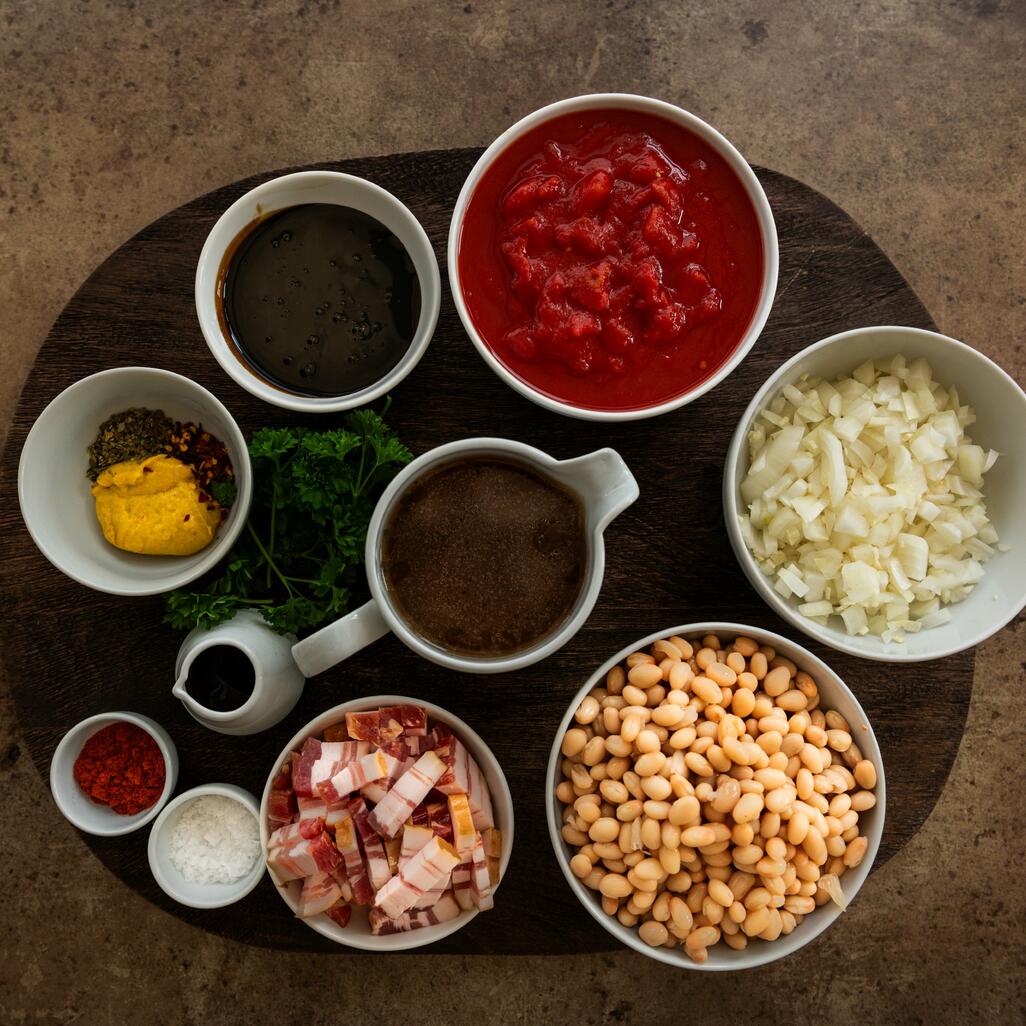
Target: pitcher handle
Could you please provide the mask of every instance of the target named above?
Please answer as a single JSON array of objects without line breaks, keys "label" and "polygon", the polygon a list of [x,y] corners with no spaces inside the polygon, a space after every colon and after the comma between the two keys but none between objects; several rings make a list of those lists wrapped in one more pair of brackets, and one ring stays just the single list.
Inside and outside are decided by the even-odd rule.
[{"label": "pitcher handle", "polygon": [[607,447],[573,459],[562,461],[558,464],[561,478],[576,487],[594,513],[597,530],[601,532],[621,513],[639,498],[640,491],[637,482],[626,463],[616,450]]},{"label": "pitcher handle", "polygon": [[303,675],[308,678],[316,676],[348,658],[368,645],[384,636],[390,629],[382,614],[376,601],[372,599],[364,605],[292,646],[292,654]]}]

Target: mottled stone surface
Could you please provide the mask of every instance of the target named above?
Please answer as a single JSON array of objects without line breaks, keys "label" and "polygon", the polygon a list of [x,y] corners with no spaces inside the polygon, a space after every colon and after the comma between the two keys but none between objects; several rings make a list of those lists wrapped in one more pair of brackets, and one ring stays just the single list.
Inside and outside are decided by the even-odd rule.
[{"label": "mottled stone surface", "polygon": [[[806,180],[847,209],[887,251],[947,333],[965,339],[1026,381],[1023,316],[1026,299],[1026,160],[1026,6],[1016,0],[875,0],[842,6],[812,2],[514,2],[136,3],[0,0],[0,422],[4,426],[46,329],[80,282],[117,245],[169,208],[217,185],[278,166],[417,148],[485,144],[519,115],[566,94],[605,89],[638,91],[675,101],[716,123],[754,161]],[[0,846],[5,957],[0,962],[0,1021],[7,1023],[184,1023],[365,1021],[586,1023],[783,1021],[801,1023],[1013,1023],[1026,1018],[1026,957],[1019,939],[1026,912],[1021,710],[1026,630],[1022,618],[979,649],[974,700],[962,749],[940,804],[918,837],[871,880],[850,912],[812,947],[775,967],[731,977],[677,973],[630,953],[564,959],[399,957],[381,961],[276,954],[216,939],[154,909],[105,873],[54,809],[5,703],[0,726]]]}]

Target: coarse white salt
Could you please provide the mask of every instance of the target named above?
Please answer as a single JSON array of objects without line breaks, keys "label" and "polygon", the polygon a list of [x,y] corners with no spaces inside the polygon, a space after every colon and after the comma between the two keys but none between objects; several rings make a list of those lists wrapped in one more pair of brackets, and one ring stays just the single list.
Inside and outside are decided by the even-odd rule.
[{"label": "coarse white salt", "polygon": [[200,884],[228,884],[236,882],[249,872],[260,855],[260,842],[257,822],[250,810],[234,799],[218,795],[201,795],[188,804],[178,816],[169,834],[168,847],[170,861],[188,882]]}]

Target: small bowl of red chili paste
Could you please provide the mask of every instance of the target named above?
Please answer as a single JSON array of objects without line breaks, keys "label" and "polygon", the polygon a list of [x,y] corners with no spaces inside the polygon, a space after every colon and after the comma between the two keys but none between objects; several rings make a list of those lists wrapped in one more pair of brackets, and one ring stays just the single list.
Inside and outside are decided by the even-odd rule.
[{"label": "small bowl of red chili paste", "polygon": [[146,716],[128,712],[112,712],[90,717],[71,729],[57,745],[50,767],[50,785],[55,802],[66,818],[82,831],[96,835],[113,836],[129,833],[149,823],[160,811],[173,793],[177,781],[178,757],[174,743],[162,727]]},{"label": "small bowl of red chili paste", "polygon": [[724,380],[755,343],[768,316],[776,287],[778,260],[776,231],[768,200],[751,167],[720,133],[690,113],[662,101],[626,94],[597,94],[560,101],[527,116],[502,134],[484,153],[467,178],[456,205],[449,234],[448,269],[458,312],[472,341],[495,372],[529,399],[556,412],[592,420],[631,420],[660,414],[688,403]]}]

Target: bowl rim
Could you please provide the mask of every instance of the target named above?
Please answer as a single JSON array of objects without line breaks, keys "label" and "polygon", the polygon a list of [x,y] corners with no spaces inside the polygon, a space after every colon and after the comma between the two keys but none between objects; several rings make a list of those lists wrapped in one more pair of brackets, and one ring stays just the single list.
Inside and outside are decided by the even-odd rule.
[{"label": "bowl rim", "polygon": [[[718,129],[684,108],[660,99],[632,93],[612,92],[581,94],[550,103],[522,117],[500,134],[484,151],[470,170],[454,206],[447,241],[447,269],[453,300],[466,333],[486,364],[511,388],[547,410],[579,419],[603,422],[633,421],[658,416],[691,403],[724,381],[744,359],[760,337],[773,306],[779,271],[779,244],[773,212],[763,186],[742,154]],[[762,236],[763,274],[758,302],[745,331],[731,355],[712,375],[685,393],[657,404],[624,410],[601,410],[572,404],[547,395],[512,372],[484,342],[474,324],[463,297],[458,259],[460,237],[469,201],[484,173],[509,144],[526,132],[558,116],[576,111],[606,108],[641,111],[655,115],[693,132],[718,152],[739,179],[753,207]]]},{"label": "bowl rim", "polygon": [[562,739],[580,702],[605,676],[611,668],[633,653],[657,640],[679,635],[685,638],[707,633],[745,635],[766,644],[799,653],[803,668],[812,666],[818,681],[824,677],[850,699],[863,718],[867,730],[858,742],[866,758],[872,758],[877,770],[876,798],[874,826],[867,851],[862,863],[853,872],[858,878],[855,887],[845,895],[852,903],[866,881],[879,852],[886,820],[886,777],[883,757],[871,722],[857,697],[837,672],[803,645],[764,628],[726,621],[706,621],[686,624],[657,631],[627,646],[601,664],[588,678],[571,700],[554,736],[546,769],[544,800],[549,837],[555,857],[572,891],[594,920],[617,940],[641,954],[677,968],[709,972],[737,971],[762,966],[786,957],[811,943],[834,923],[842,911],[832,905],[825,914],[802,924],[801,940],[792,950],[775,953],[775,943],[768,943],[758,948],[732,953],[740,964],[694,963],[677,949],[653,948],[642,941],[635,930],[624,926],[603,912],[597,899],[570,870],[567,846],[561,837],[555,792],[562,752]]},{"label": "bowl rim", "polygon": [[[92,590],[120,596],[139,597],[161,594],[187,585],[210,570],[225,556],[240,534],[248,517],[253,489],[250,459],[246,440],[234,417],[223,403],[209,390],[191,378],[173,371],[144,365],[105,368],[77,380],[53,397],[35,419],[24,441],[19,458],[17,481],[19,506],[23,522],[38,550],[55,568],[72,580]],[[230,437],[221,440],[233,445],[242,456],[241,462],[232,461],[238,492],[232,510],[231,523],[223,524],[210,544],[195,554],[195,561],[175,574],[159,576],[155,572],[137,585],[101,586],[73,567],[66,565],[56,558],[48,548],[44,537],[40,535],[26,511],[27,495],[28,454],[32,445],[40,445],[44,419],[80,390],[84,391],[102,378],[113,378],[141,373],[171,383],[175,388],[198,395],[201,404],[207,404],[223,417]]]},{"label": "bowl rim", "polygon": [[[295,908],[285,887],[280,885],[267,865],[266,852],[270,832],[267,826],[267,804],[273,781],[286,757],[315,732],[311,726],[330,717],[335,721],[349,712],[364,711],[369,708],[399,704],[412,704],[425,708],[430,716],[447,723],[460,739],[469,739],[488,755],[494,767],[499,785],[498,795],[489,784],[493,807],[509,809],[508,823],[502,823],[502,850],[499,882],[491,889],[494,894],[505,877],[513,849],[515,822],[515,808],[504,770],[488,744],[461,718],[435,703],[403,695],[384,694],[355,698],[325,709],[297,731],[275,759],[262,792],[259,807],[259,822],[262,850],[261,863],[275,888],[290,910],[295,914]],[[328,921],[336,929],[332,930],[320,922],[324,915],[303,919],[305,925],[332,941],[347,947],[379,953],[410,950],[430,945],[460,930],[480,913],[477,908],[463,910],[455,919],[432,928],[440,931],[428,938],[422,936],[426,931],[422,929],[387,935],[386,943],[367,945],[361,935],[353,934],[344,938],[336,935],[335,930],[345,934],[345,930]]]},{"label": "bowl rim", "polygon": [[[180,904],[197,909],[211,909],[225,907],[235,903],[247,895],[256,887],[263,875],[264,853],[260,851],[251,871],[233,884],[216,885],[235,888],[228,897],[217,900],[198,897],[192,892],[179,889],[165,872],[157,855],[159,836],[173,813],[192,801],[205,795],[213,795],[232,799],[245,807],[259,824],[259,807],[255,798],[250,792],[236,785],[223,783],[209,783],[199,785],[179,794],[163,808],[151,827],[147,843],[147,858],[154,880],[166,894]],[[204,885],[200,884],[188,884],[199,891]]]},{"label": "bowl rim", "polygon": [[[141,828],[155,819],[166,806],[177,783],[178,771],[177,749],[166,730],[154,720],[142,714],[117,710],[92,715],[78,722],[63,735],[53,752],[48,773],[51,795],[61,814],[77,829],[92,836],[109,837],[123,836]],[[79,752],[88,739],[104,727],[119,721],[130,723],[146,731],[158,746],[165,765],[165,783],[161,794],[152,806],[133,816],[125,816],[108,828],[85,822],[64,799],[65,788],[76,786],[73,776],[65,777],[58,773],[59,757],[77,743]]]},{"label": "bowl rim", "polygon": [[[812,354],[856,337],[896,332],[928,339],[980,364],[989,372],[1000,376],[1018,392],[1023,405],[1023,422],[1026,423],[1026,394],[1014,379],[994,361],[966,343],[935,331],[902,325],[868,325],[839,332],[821,339],[800,351],[773,371],[755,394],[741,415],[727,449],[722,480],[722,501],[724,520],[732,549],[746,577],[763,600],[783,619],[807,636],[838,651],[861,658],[886,663],[917,663],[947,657],[974,647],[998,632],[1026,607],[1026,577],[1017,604],[988,627],[978,631],[963,642],[944,645],[920,654],[885,650],[883,642],[878,639],[880,648],[867,651],[851,643],[844,632],[835,628],[825,628],[800,614],[796,607],[777,593],[759,567],[741,535],[739,524],[740,507],[737,488],[734,481],[746,442],[747,428],[767,402],[782,386],[797,365]],[[959,602],[950,606],[953,617],[958,615]],[[929,637],[928,631],[919,637]]]},{"label": "bowl rim", "polygon": [[[365,178],[343,172],[315,168],[278,175],[249,189],[224,209],[207,233],[197,262],[194,283],[194,297],[197,319],[207,347],[224,372],[251,395],[280,408],[309,413],[329,413],[347,411],[374,401],[402,382],[417,366],[434,337],[441,306],[441,278],[432,243],[420,221],[404,203],[390,191]],[[360,390],[341,396],[307,396],[267,384],[231,352],[218,323],[216,332],[211,322],[216,320],[216,302],[204,286],[204,275],[212,265],[216,276],[226,248],[214,242],[228,221],[260,202],[272,204],[261,216],[286,208],[273,205],[273,196],[282,190],[306,184],[328,184],[352,192],[362,191],[380,199],[396,212],[428,256],[425,262],[426,281],[415,261],[415,271],[420,285],[421,310],[414,336],[399,362],[382,378]],[[339,206],[355,206],[339,201],[327,201]],[[403,244],[412,262],[414,254]],[[247,213],[247,223],[255,219]]]}]

